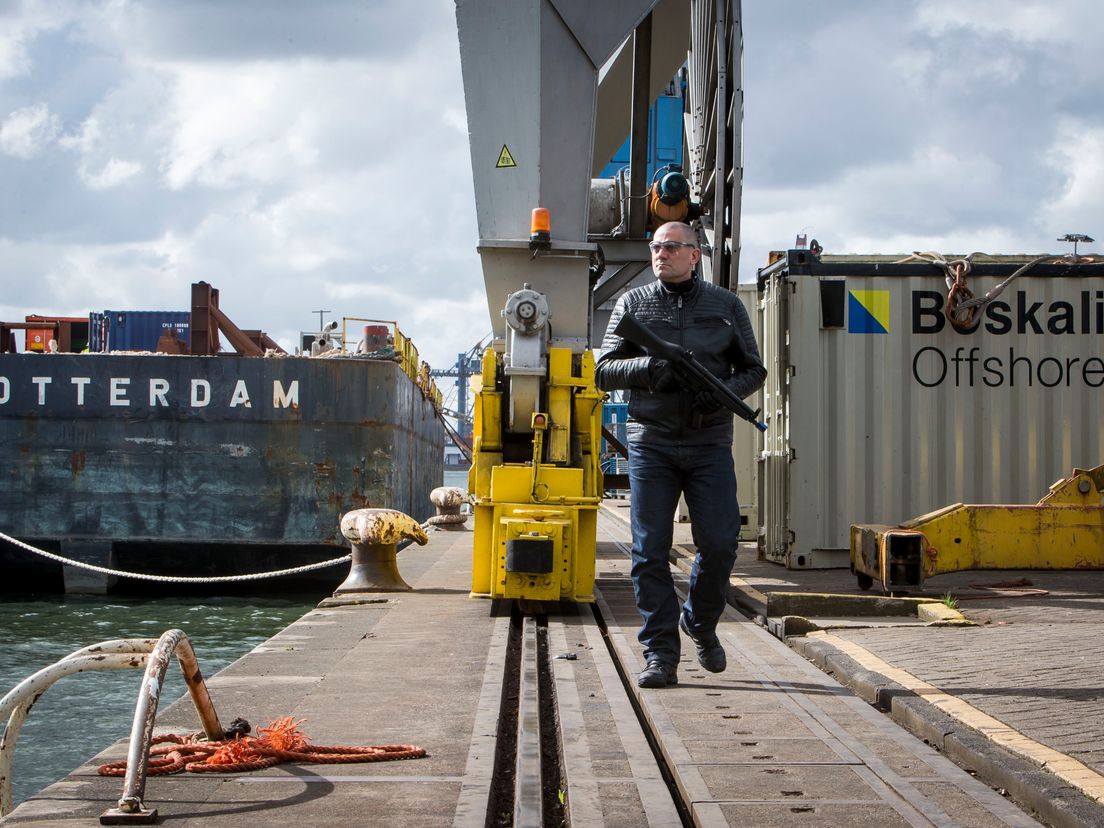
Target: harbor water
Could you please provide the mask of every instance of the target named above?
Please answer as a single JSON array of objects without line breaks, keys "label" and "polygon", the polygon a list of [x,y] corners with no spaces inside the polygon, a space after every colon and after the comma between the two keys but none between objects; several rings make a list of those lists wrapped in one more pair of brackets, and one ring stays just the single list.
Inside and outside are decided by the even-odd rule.
[{"label": "harbor water", "polygon": [[467,486],[468,470],[447,469],[444,471],[443,486],[464,488],[466,490]]},{"label": "harbor water", "polygon": [[[279,596],[189,598],[169,597],[150,599],[90,596],[0,596],[0,629],[5,633],[0,648],[0,696],[40,669],[85,646],[102,641],[123,638],[156,638],[169,629],[181,628],[189,637],[204,675],[211,676],[312,609],[324,594]],[[129,732],[142,673],[138,668],[77,674],[60,679],[33,707],[17,741],[13,772],[13,803],[17,804],[63,776]],[[187,692],[175,662],[166,673],[164,706]],[[253,721],[249,711],[219,710],[217,693],[212,695],[217,712],[227,724],[238,715],[251,721],[254,728],[269,724]]]}]

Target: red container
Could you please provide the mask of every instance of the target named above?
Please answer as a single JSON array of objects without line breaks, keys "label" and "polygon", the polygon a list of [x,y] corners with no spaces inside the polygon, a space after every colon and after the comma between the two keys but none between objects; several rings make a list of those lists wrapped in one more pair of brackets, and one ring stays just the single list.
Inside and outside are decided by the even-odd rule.
[{"label": "red container", "polygon": [[25,316],[25,321],[29,326],[41,323],[42,327],[29,327],[25,333],[25,351],[44,353],[51,338],[56,341],[60,352],[79,352],[87,348],[88,340],[88,319],[84,317],[47,317],[36,315]]}]

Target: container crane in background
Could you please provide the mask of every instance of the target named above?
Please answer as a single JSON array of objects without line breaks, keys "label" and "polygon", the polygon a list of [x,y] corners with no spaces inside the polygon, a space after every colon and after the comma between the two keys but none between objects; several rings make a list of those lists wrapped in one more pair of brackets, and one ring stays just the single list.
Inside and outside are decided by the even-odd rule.
[{"label": "container crane in background", "polygon": [[445,412],[456,419],[457,426],[456,432],[470,450],[472,431],[472,407],[469,402],[469,384],[472,377],[479,374],[482,354],[491,338],[490,333],[465,352],[457,355],[457,361],[452,367],[444,369],[431,369],[430,373],[433,378],[444,377],[455,378],[456,394],[456,403],[455,410]]},{"label": "container crane in background", "polygon": [[[596,519],[603,489],[600,462],[602,393],[594,386],[592,347],[600,341],[619,293],[651,278],[647,234],[661,221],[698,219],[705,279],[727,287],[736,286],[739,254],[740,132],[742,119],[740,3],[732,0],[620,0],[598,4],[572,0],[457,0],[457,19],[471,150],[481,256],[494,340],[481,356],[481,383],[474,406],[473,462],[468,482],[476,513],[472,595],[534,601],[593,600]],[[675,76],[684,77],[684,171],[671,167],[647,176],[648,111]],[[629,166],[615,178],[594,179],[629,135]]]}]

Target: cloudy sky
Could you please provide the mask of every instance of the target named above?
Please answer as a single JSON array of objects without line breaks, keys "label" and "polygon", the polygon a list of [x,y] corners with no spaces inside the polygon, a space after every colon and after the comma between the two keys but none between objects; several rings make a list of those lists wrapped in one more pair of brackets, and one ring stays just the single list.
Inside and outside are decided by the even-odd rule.
[{"label": "cloudy sky", "polygon": [[[28,313],[81,315],[90,310],[188,309],[190,282],[203,279],[220,288],[222,308],[243,328],[264,328],[287,347],[318,322],[314,310],[399,321],[433,365],[444,366],[490,331],[480,269],[453,0],[266,2],[219,0],[2,0],[0,9],[0,319],[18,320]],[[769,250],[787,247],[802,230],[829,252],[1066,252],[1054,239],[1070,231],[1104,235],[1104,65],[1089,29],[1098,9],[1088,0],[853,0],[744,2],[745,172],[742,279],[751,279]]]}]

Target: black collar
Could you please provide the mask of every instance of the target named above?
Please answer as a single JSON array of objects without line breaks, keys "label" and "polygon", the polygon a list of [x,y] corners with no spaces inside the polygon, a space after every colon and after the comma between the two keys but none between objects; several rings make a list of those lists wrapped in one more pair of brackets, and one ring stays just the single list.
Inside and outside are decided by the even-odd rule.
[{"label": "black collar", "polygon": [[664,292],[670,296],[680,296],[685,297],[691,295],[695,290],[698,283],[698,279],[696,273],[692,273],[690,279],[673,285],[667,283],[660,279],[658,280],[660,285]]}]

